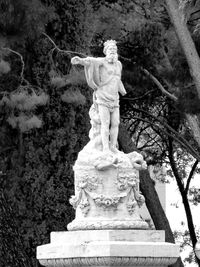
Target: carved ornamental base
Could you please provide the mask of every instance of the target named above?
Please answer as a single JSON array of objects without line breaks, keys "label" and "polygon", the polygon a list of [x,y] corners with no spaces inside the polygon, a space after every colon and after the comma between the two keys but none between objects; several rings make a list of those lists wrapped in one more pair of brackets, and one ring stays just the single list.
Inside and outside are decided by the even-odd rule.
[{"label": "carved ornamental base", "polygon": [[[119,151],[118,153],[109,156],[105,155],[102,152],[94,151],[89,152],[84,149],[80,152],[74,167],[75,179],[75,195],[71,197],[70,202],[76,211],[76,216],[74,221],[67,225],[68,230],[92,230],[115,229],[148,229],[149,225],[141,218],[139,209],[145,201],[139,190],[139,170],[132,165],[132,161],[140,160],[141,155],[135,152],[130,155],[125,154]],[[112,164],[107,164],[110,162],[116,162]]]},{"label": "carved ornamental base", "polygon": [[175,263],[179,255],[179,246],[169,243],[164,243],[164,231],[148,230],[96,230],[90,231],[84,230],[86,231],[62,232],[57,232],[51,233],[51,243],[46,245],[39,246],[37,249],[37,258],[42,265],[49,267],[86,267],[91,266],[95,267],[99,266],[103,267],[112,266],[124,266],[139,267],[146,266],[151,267],[156,266],[163,267]]},{"label": "carved ornamental base", "polygon": [[149,227],[147,223],[145,221],[141,220],[100,220],[102,221],[96,220],[83,220],[81,221],[76,219],[69,223],[67,227],[69,231],[84,230],[101,230],[106,229],[104,230],[115,229],[148,229]]}]

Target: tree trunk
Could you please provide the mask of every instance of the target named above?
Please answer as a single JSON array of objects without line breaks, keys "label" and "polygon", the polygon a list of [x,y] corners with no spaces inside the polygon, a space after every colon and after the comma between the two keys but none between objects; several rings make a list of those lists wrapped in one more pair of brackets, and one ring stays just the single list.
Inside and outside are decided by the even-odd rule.
[{"label": "tree trunk", "polygon": [[[140,172],[140,187],[141,191],[144,196],[146,201],[146,205],[148,209],[155,226],[156,230],[165,230],[165,240],[166,242],[175,243],[174,237],[167,218],[165,213],[160,202],[158,195],[155,189],[155,184],[153,180],[151,178],[148,171],[144,170]],[[132,141],[130,135],[125,126],[125,125],[121,124],[119,129],[119,133],[118,140],[120,148],[126,153],[129,153],[137,150]],[[180,257],[179,257],[176,263],[170,266],[175,267],[183,267],[183,264]]]},{"label": "tree trunk", "polygon": [[186,194],[184,192],[180,195],[182,195],[182,199],[183,203],[186,213],[187,220],[189,232],[190,232],[191,241],[192,243],[193,249],[195,249],[195,246],[197,242],[197,239],[195,231],[195,227],[194,227],[192,215],[188,199]]},{"label": "tree trunk", "polygon": [[[155,189],[155,183],[151,178],[148,171],[144,170],[140,172],[140,187],[141,191],[144,196],[146,201],[146,205],[148,209],[156,229],[159,230],[165,230],[165,236],[166,242],[169,242],[174,243],[175,241],[167,218],[161,204],[157,193]],[[137,149],[134,145],[128,132],[123,124],[120,125],[118,141],[121,148],[125,153],[129,153],[133,151],[136,151]]]},{"label": "tree trunk", "polygon": [[[183,181],[182,180],[179,174],[177,166],[174,159],[173,150],[173,145],[172,140],[169,139],[169,158],[171,167],[177,183],[182,199],[186,215],[188,228],[190,235],[191,243],[192,241],[193,251],[195,248],[195,246],[197,242],[197,238],[196,236],[194,224],[190,206],[187,194],[187,190],[185,190]],[[200,266],[200,261],[196,256],[196,260],[199,266]]]},{"label": "tree trunk", "polygon": [[186,119],[188,123],[193,136],[197,143],[199,148],[200,148],[200,125],[199,116],[195,115],[187,114],[185,114]]},{"label": "tree trunk", "polygon": [[189,31],[183,19],[179,10],[178,9],[178,5],[177,0],[165,0],[166,5],[167,7],[168,13],[174,26],[177,35],[180,42],[180,44],[185,54],[190,70],[191,76],[193,77],[199,98],[200,100],[200,61],[196,48]]},{"label": "tree trunk", "polygon": [[[177,0],[165,0],[168,12],[175,29],[178,38],[182,48],[185,54],[190,70],[190,72],[193,78],[198,94],[200,100],[200,60],[194,43],[188,30],[187,25],[186,25],[181,17],[180,11],[178,9],[178,5]],[[197,115],[185,114],[186,121],[187,121],[191,130],[192,134],[194,138],[198,144],[198,145],[200,149],[200,118],[199,114]],[[173,72],[173,68],[164,50],[163,52],[164,54],[165,66],[169,72]],[[172,96],[171,99],[173,99]]]}]

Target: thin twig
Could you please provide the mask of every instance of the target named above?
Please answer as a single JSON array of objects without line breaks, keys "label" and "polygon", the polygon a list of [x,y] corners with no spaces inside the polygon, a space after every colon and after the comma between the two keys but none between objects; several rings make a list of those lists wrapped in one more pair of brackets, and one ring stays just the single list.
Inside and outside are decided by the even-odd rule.
[{"label": "thin twig", "polygon": [[59,51],[58,52],[69,54],[74,54],[79,55],[85,57],[86,57],[88,56],[82,53],[69,50],[64,50],[60,49],[52,39],[53,38],[50,38],[47,34],[43,32],[42,34],[46,37],[47,37],[49,41],[53,44],[54,48],[55,51],[55,49]]},{"label": "thin twig", "polygon": [[161,123],[161,125],[162,125],[172,133],[174,135],[169,134],[169,133],[162,129],[157,125],[154,123],[144,119],[140,117],[135,117],[137,116],[132,117],[132,118],[141,120],[142,121],[149,123],[149,124],[157,127],[162,131],[166,133],[168,135],[172,137],[179,143],[183,145],[183,147],[184,147],[190,150],[190,152],[196,159],[200,160],[200,158],[198,154],[196,152],[188,143],[184,138],[179,135],[178,134],[175,130],[166,123],[153,115],[141,109],[134,108],[136,111],[144,113],[150,117]]},{"label": "thin twig", "polygon": [[[172,134],[171,134],[165,130],[161,128],[160,127],[160,126],[153,123],[147,120],[140,117],[135,116],[132,118],[137,119],[138,119],[144,122],[148,123],[154,127],[156,127],[167,135],[171,137],[177,141],[177,142],[183,146],[183,147],[188,148],[188,145],[183,142],[177,137]],[[193,156],[195,155],[196,158],[200,159],[200,158],[196,153],[196,152],[192,150],[193,151],[190,151]],[[190,147],[189,149],[191,150]]]},{"label": "thin twig", "polygon": [[123,100],[129,100],[134,101],[139,100],[143,98],[156,90],[153,89],[145,93],[141,96],[133,98],[131,98],[123,97]]}]

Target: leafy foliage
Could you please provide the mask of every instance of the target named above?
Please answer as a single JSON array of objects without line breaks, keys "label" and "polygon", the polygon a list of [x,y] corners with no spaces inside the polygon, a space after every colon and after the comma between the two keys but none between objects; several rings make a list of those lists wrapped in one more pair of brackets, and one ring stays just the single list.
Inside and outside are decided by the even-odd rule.
[{"label": "leafy foliage", "polygon": [[[15,213],[16,226],[5,220],[11,229],[17,228],[19,235],[14,236],[16,241],[21,235],[25,253],[18,258],[28,257],[30,266],[35,266],[35,246],[49,242],[48,238],[51,231],[66,230],[66,226],[73,218],[74,214],[72,208],[68,204],[68,199],[73,193],[73,165],[78,153],[88,140],[89,124],[88,110],[92,99],[92,92],[87,89],[83,71],[77,68],[72,68],[70,62],[71,57],[78,52],[102,56],[102,45],[104,40],[108,38],[116,38],[118,42],[120,58],[123,64],[123,81],[128,92],[127,96],[121,99],[121,111],[125,121],[128,121],[135,142],[146,155],[149,162],[153,164],[162,163],[166,158],[169,136],[184,141],[181,134],[177,137],[183,124],[182,110],[187,110],[180,100],[181,109],[162,95],[153,81],[145,73],[143,69],[147,69],[160,78],[170,92],[176,92],[177,97],[183,100],[178,88],[192,81],[186,75],[188,71],[176,40],[166,34],[166,24],[161,23],[166,19],[153,16],[157,13],[152,7],[150,1],[92,1],[36,0],[24,1],[4,0],[0,6],[3,11],[3,15],[0,19],[0,27],[4,35],[1,41],[16,50],[23,56],[24,62],[14,54],[1,51],[0,72],[0,91],[1,95],[0,110],[0,146],[1,150],[0,159],[0,169],[4,175],[0,185],[4,190],[9,205]],[[171,63],[175,71],[166,70],[166,62]],[[188,148],[187,144],[179,142],[177,146],[183,149]],[[156,8],[162,15],[163,9],[159,4]],[[4,265],[7,266],[7,258],[3,257]],[[47,38],[43,31],[47,33],[52,39]],[[184,173],[184,166],[182,165],[182,176]],[[7,247],[10,256],[12,251]],[[186,78],[182,79],[181,72]],[[191,135],[185,139],[190,140]]]},{"label": "leafy foliage", "polygon": [[10,67],[9,63],[5,61],[2,59],[1,58],[0,65],[0,75],[8,73],[10,71]]},{"label": "leafy foliage", "polygon": [[[55,55],[51,58],[51,43],[40,35],[45,28],[46,18],[43,13],[49,8],[38,1],[30,1],[34,8],[25,1],[21,1],[16,7],[17,2],[9,1],[5,3],[16,9],[12,12],[26,11],[21,18],[27,24],[23,28],[23,32],[19,32],[20,28],[14,26],[13,20],[17,25],[18,21],[14,18],[10,19],[13,14],[7,6],[4,6],[9,26],[6,21],[0,23],[6,37],[13,49],[18,49],[22,37],[24,46],[20,48],[21,58],[24,54],[24,63],[18,54],[2,52],[0,84],[1,96],[0,113],[1,141],[0,168],[4,175],[0,185],[4,190],[8,204],[14,211],[16,226],[12,225],[10,220],[5,221],[13,232],[15,226],[19,234],[12,237],[18,243],[20,235],[22,238],[22,251],[15,266],[22,266],[26,254],[28,261],[27,266],[35,266],[36,246],[47,243],[51,231],[65,230],[67,225],[73,218],[74,214],[71,206],[69,206],[68,200],[73,193],[73,174],[72,167],[78,153],[88,139],[87,134],[89,130],[89,121],[87,112],[91,97],[91,92],[85,90],[84,86],[77,88],[70,88],[70,84],[59,87],[50,84],[49,73],[53,67],[58,71],[67,73],[69,66],[69,56]],[[80,43],[85,46],[84,41],[76,40],[73,35],[71,41],[66,36],[64,43],[60,43],[59,36],[64,34],[66,27],[58,31],[56,20],[59,20],[60,25],[68,23],[68,33],[77,30],[76,38],[80,37],[83,29],[79,29],[80,24],[84,27],[85,23],[75,24],[74,18],[79,21],[78,11],[85,20],[83,9],[88,9],[83,1],[77,7],[72,0],[71,7],[78,12],[71,13],[71,9],[64,13],[62,8],[55,14],[54,21],[47,25],[47,29],[53,29],[59,44],[64,47]],[[2,264],[6,266],[10,264],[8,259],[12,256],[13,252],[4,239],[3,244],[6,249],[6,254],[2,259]],[[56,13],[59,5],[58,1],[51,4],[55,6]],[[60,4],[66,5],[66,1],[60,1]],[[70,92],[78,92],[72,96]],[[71,16],[71,21],[68,21],[68,16]],[[30,34],[32,42],[30,47]],[[20,33],[19,38],[15,36]],[[35,12],[37,13],[33,20]],[[42,15],[43,19],[38,17]],[[5,210],[8,207],[4,205]],[[66,65],[66,57],[68,60]]]},{"label": "leafy foliage", "polygon": [[[0,216],[1,214],[0,221],[0,233],[1,243],[0,248],[1,264],[6,263],[6,266],[11,267],[13,266],[13,263],[15,263],[15,266],[28,267],[30,267],[29,261],[27,256],[23,248],[23,243],[17,228],[16,222],[14,214],[14,210],[11,209],[7,202],[7,201],[1,189],[0,200]],[[6,252],[10,251],[10,253]],[[2,172],[1,175],[2,177]],[[3,263],[2,261],[3,258]]]},{"label": "leafy foliage", "polygon": [[45,6],[38,0],[3,0],[0,4],[1,16],[0,20],[0,24],[1,34],[6,37],[9,42],[23,41],[25,37],[32,40],[45,29],[45,24],[49,21],[54,18],[54,13],[52,7]]},{"label": "leafy foliage", "polygon": [[189,198],[192,203],[196,206],[200,203],[200,188],[191,187],[189,191]]},{"label": "leafy foliage", "polygon": [[[185,263],[191,263],[189,264],[196,262],[194,251],[190,248],[192,247],[191,242],[190,234],[188,230],[183,230],[185,231],[175,231],[174,234],[175,237],[177,242],[180,244],[181,251],[188,250],[189,250],[189,254],[188,255],[184,260]],[[198,239],[199,239],[199,234],[200,234],[198,230],[196,228],[196,231]],[[184,227],[184,223],[182,223],[183,228]]]}]

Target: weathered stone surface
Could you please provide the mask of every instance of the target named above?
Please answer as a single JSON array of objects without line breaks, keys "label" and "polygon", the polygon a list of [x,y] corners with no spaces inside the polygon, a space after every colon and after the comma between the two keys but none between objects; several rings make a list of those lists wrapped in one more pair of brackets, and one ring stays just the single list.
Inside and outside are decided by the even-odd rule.
[{"label": "weathered stone surface", "polygon": [[37,258],[39,259],[40,263],[46,266],[52,266],[56,267],[63,266],[109,266],[166,266],[175,262],[179,254],[179,247],[174,244],[164,242],[164,231],[142,230],[103,230],[95,231],[78,231],[54,233],[51,234],[51,243],[47,245],[44,245],[37,248]]},{"label": "weathered stone surface", "polygon": [[87,242],[94,241],[125,241],[130,242],[128,241],[135,242],[165,242],[165,234],[163,230],[100,230],[102,231],[96,230],[92,230],[90,231],[74,231],[76,232],[69,231],[51,232],[50,239],[51,243],[84,243],[87,239]]},{"label": "weathered stone surface", "polygon": [[147,229],[148,225],[141,217],[139,213],[139,207],[145,202],[144,198],[139,191],[139,171],[132,164],[134,160],[138,158],[141,155],[135,152],[130,155],[119,152],[115,155],[116,161],[115,165],[110,166],[103,170],[99,170],[93,166],[94,161],[96,161],[99,156],[98,151],[89,153],[85,147],[80,153],[74,167],[75,177],[75,196],[72,196],[70,202],[76,210],[76,217],[74,221],[68,225],[68,230],[78,230],[101,229]]}]

